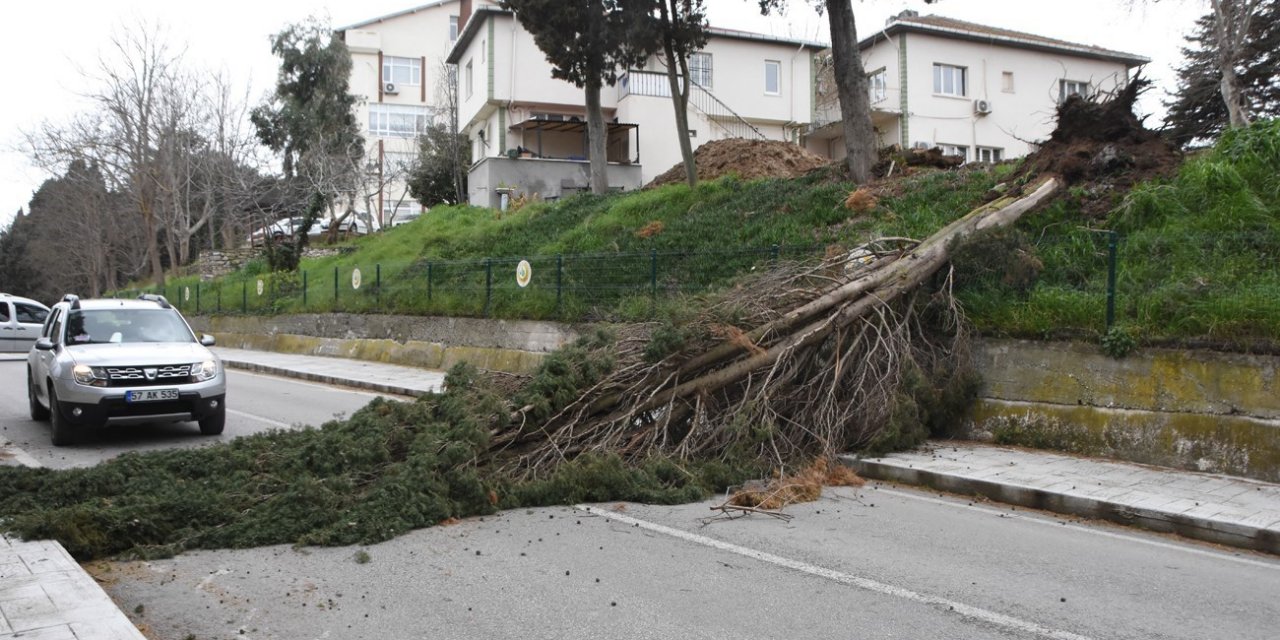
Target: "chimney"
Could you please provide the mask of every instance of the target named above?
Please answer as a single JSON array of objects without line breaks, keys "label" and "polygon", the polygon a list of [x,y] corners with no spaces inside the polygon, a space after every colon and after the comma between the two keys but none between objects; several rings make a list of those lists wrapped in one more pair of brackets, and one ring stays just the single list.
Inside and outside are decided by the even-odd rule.
[{"label": "chimney", "polygon": [[469,19],[472,12],[472,0],[461,0],[460,4],[459,13],[458,25],[459,30],[463,29]]}]

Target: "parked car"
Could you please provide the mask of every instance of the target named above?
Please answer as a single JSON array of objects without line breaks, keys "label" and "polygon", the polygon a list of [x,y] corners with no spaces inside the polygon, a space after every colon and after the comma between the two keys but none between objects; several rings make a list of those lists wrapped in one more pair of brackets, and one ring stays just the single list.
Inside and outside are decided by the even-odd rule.
[{"label": "parked car", "polygon": [[43,324],[49,312],[49,308],[35,300],[0,292],[0,352],[13,353],[23,353],[28,351],[39,336]]},{"label": "parked car", "polygon": [[226,383],[221,360],[207,348],[215,344],[212,336],[197,337],[181,314],[162,296],[147,294],[136,300],[100,299],[83,301],[71,294],[54,305],[27,359],[28,399],[32,420],[50,420],[52,441],[56,447],[71,443],[77,430],[98,428],[113,424],[197,421],[202,434],[217,435],[224,430]]},{"label": "parked car", "polygon": [[[367,234],[368,230],[367,225],[356,217],[352,215],[338,222],[340,233],[362,235]],[[328,233],[331,226],[335,221],[331,219],[323,219],[315,221],[308,231],[308,235],[311,237],[321,236]]]},{"label": "parked car", "polygon": [[392,228],[404,225],[412,222],[418,219],[422,215],[423,211],[411,211],[396,214],[390,225]]},{"label": "parked car", "polygon": [[305,219],[300,216],[281,218],[270,224],[253,231],[248,240],[249,244],[256,246],[271,242],[281,242],[294,235],[297,230],[302,228]]}]

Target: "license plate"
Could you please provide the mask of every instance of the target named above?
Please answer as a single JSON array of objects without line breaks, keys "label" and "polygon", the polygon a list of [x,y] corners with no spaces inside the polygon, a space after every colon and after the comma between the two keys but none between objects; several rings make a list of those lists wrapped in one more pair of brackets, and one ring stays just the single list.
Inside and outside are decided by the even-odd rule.
[{"label": "license plate", "polygon": [[158,401],[175,400],[179,399],[179,393],[177,389],[149,389],[143,390],[128,391],[125,396],[125,401],[129,403]]}]

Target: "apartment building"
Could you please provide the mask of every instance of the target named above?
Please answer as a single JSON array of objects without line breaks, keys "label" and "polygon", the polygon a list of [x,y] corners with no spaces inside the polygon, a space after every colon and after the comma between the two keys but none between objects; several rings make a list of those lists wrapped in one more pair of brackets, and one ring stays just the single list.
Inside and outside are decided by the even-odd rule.
[{"label": "apartment building", "polygon": [[[947,153],[964,156],[968,161],[996,161],[1024,156],[1034,150],[1036,141],[1046,139],[1053,130],[1056,104],[1074,93],[1092,97],[1112,92],[1127,83],[1134,69],[1151,61],[1143,56],[931,15],[924,17],[908,10],[888,20],[885,27],[858,43],[869,82],[873,121],[883,144],[907,147],[940,147]],[[835,159],[845,156],[835,89],[829,74],[820,72],[814,125],[806,138],[806,148]]]},{"label": "apartment building", "polygon": [[[555,199],[590,189],[583,89],[552,77],[550,63],[513,14],[491,3],[462,1],[463,30],[446,58],[459,69],[459,127],[471,140],[473,163],[469,175],[469,201],[478,206],[501,207],[507,198],[519,194]],[[733,137],[785,140],[800,143],[813,115],[813,57],[827,45],[715,28],[707,45],[689,61],[693,82],[689,110],[690,133],[695,148],[711,140]],[[620,190],[635,190],[681,161],[669,86],[662,62],[655,57],[638,68],[622,70],[617,86],[603,88],[601,100],[607,126],[609,187]]]},{"label": "apartment building", "polygon": [[349,49],[353,64],[349,84],[351,92],[359,98],[357,121],[361,123],[366,143],[365,158],[376,166],[361,196],[373,227],[381,227],[421,214],[421,206],[407,193],[406,174],[417,153],[417,137],[424,132],[428,124],[444,117],[444,93],[450,70],[444,58],[459,34],[459,0],[439,0],[337,29]]}]

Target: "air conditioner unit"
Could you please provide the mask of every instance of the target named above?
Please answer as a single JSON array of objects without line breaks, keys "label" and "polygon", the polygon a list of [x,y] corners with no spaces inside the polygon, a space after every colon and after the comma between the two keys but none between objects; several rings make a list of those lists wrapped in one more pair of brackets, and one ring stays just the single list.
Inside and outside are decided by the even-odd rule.
[{"label": "air conditioner unit", "polygon": [[989,101],[980,99],[974,101],[974,109],[975,113],[984,115],[991,113],[992,109]]},{"label": "air conditioner unit", "polygon": [[398,87],[393,83],[388,82],[384,84],[383,93],[386,94],[398,94]]}]

